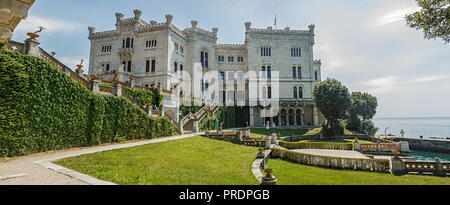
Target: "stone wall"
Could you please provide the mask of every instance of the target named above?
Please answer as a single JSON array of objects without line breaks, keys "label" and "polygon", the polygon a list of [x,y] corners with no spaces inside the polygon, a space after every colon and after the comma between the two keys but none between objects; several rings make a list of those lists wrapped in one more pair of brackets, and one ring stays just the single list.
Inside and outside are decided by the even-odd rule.
[{"label": "stone wall", "polygon": [[421,151],[427,151],[445,153],[450,153],[450,140],[438,139],[428,139],[408,138],[396,138],[393,140],[397,142],[400,141],[407,141],[411,150],[416,151],[414,150]]}]

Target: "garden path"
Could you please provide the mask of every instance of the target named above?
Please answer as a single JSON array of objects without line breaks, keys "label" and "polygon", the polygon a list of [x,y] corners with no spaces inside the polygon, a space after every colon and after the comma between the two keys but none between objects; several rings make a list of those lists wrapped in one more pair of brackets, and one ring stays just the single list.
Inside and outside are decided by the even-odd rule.
[{"label": "garden path", "polygon": [[114,144],[103,145],[92,147],[75,148],[66,150],[53,151],[8,159],[0,159],[0,185],[78,185],[95,184],[90,182],[100,182],[96,184],[112,184],[111,183],[98,180],[94,178],[67,169],[63,170],[61,166],[49,162],[59,159],[92,153],[131,147],[160,142],[175,140],[197,136],[203,133],[198,133],[196,134],[188,134],[176,136],[129,142]]}]

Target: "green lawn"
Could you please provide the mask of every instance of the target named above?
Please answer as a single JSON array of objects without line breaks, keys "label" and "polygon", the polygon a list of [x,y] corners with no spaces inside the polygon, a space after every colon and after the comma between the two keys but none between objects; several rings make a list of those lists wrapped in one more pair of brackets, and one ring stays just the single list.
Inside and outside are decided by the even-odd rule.
[{"label": "green lawn", "polygon": [[[271,128],[268,133],[270,136],[273,132],[278,133],[280,133],[282,137],[286,136],[290,136],[291,134],[298,135],[302,135],[309,131],[307,129],[299,128],[291,128],[275,129]],[[250,130],[251,134],[250,134],[252,138],[256,138],[265,137],[267,136],[267,130],[264,128],[251,128]],[[244,128],[239,128],[241,129],[236,129],[239,130],[243,131],[246,129]]]},{"label": "green lawn", "polygon": [[130,185],[225,185],[257,185],[259,183],[253,175],[251,169],[251,165],[255,159],[257,151],[257,147],[248,147],[234,144],[227,142],[200,137],[190,138],[166,142],[151,144],[135,147],[90,154],[64,159],[55,163],[57,164],[94,177],[119,184]]},{"label": "green lawn", "polygon": [[386,173],[381,173],[361,171],[345,170],[332,169],[310,166],[293,163],[279,159],[270,160],[267,165],[274,170],[273,174],[278,179],[277,184],[282,185],[450,185],[450,178],[429,176],[410,175],[398,176]]}]

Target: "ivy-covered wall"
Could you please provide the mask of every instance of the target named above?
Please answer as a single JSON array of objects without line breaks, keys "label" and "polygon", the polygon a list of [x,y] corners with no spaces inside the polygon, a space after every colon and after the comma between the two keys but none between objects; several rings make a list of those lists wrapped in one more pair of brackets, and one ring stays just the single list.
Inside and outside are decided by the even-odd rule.
[{"label": "ivy-covered wall", "polygon": [[5,156],[11,157],[52,150],[94,145],[109,142],[117,142],[136,139],[146,139],[180,134],[179,129],[172,125],[167,119],[159,117],[153,118],[148,117],[146,113],[129,102],[122,97],[97,95],[93,93],[52,65],[42,59],[6,50],[3,45],[0,49],[0,157]]},{"label": "ivy-covered wall", "polygon": [[204,131],[215,130],[216,128],[216,120],[219,120],[219,124],[223,122],[223,127],[224,129],[228,128],[232,128],[236,127],[235,120],[235,108],[233,107],[221,107],[215,114],[209,113],[199,122],[199,129],[200,131]]}]

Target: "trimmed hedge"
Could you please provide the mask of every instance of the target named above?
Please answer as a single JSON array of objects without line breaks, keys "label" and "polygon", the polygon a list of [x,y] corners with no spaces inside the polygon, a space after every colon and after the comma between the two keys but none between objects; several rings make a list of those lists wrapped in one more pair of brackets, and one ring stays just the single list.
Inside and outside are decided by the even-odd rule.
[{"label": "trimmed hedge", "polygon": [[279,141],[279,145],[282,147],[289,149],[324,149],[343,150],[353,150],[353,143],[340,143],[320,142],[311,142],[307,143],[297,142],[293,142]]},{"label": "trimmed hedge", "polygon": [[180,134],[180,131],[165,118],[150,118],[144,112],[122,97],[101,95],[94,94],[89,90],[49,63],[41,59],[0,48],[0,157],[5,156],[11,157],[52,150],[94,145],[109,142],[118,142],[126,140],[145,139]]},{"label": "trimmed hedge", "polygon": [[318,166],[322,167],[343,169],[360,170],[372,171],[379,172],[390,172],[390,161],[387,159],[363,159],[347,158],[324,156],[314,155],[285,150],[274,148],[272,148],[271,155],[274,158],[279,158],[296,163],[314,166]]}]

